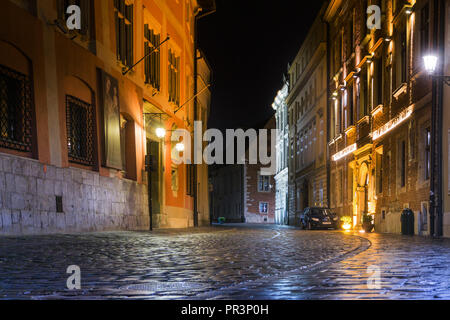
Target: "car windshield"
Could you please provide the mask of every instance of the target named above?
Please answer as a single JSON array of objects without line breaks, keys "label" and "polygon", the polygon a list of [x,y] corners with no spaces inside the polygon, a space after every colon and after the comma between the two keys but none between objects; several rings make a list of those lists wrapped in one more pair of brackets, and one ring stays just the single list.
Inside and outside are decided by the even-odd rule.
[{"label": "car windshield", "polygon": [[311,215],[314,216],[330,216],[334,215],[331,211],[330,209],[314,208],[312,208],[311,211]]}]

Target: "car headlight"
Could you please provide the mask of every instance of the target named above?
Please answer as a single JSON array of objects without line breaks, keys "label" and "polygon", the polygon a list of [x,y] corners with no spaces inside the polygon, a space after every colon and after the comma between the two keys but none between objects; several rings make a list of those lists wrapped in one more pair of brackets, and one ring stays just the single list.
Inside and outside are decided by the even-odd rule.
[{"label": "car headlight", "polygon": [[319,219],[317,218],[312,218],[313,221],[319,222]]},{"label": "car headlight", "polygon": [[335,221],[337,221],[339,219],[336,217],[332,219]]}]

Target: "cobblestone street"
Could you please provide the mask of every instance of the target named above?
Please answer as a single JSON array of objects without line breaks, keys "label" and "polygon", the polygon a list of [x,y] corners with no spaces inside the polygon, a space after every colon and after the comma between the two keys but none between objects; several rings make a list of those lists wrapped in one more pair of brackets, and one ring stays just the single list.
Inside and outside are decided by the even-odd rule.
[{"label": "cobblestone street", "polygon": [[[282,227],[262,227],[237,225],[186,230],[161,230],[153,232],[114,232],[87,234],[11,237],[0,237],[0,299],[374,299],[450,299],[450,241],[376,234],[356,235],[332,231],[305,231]],[[66,286],[67,278],[71,275],[65,272],[70,265],[78,265],[81,270],[81,290],[69,291]],[[380,272],[380,288],[369,290],[367,283],[369,267],[378,267]]]}]

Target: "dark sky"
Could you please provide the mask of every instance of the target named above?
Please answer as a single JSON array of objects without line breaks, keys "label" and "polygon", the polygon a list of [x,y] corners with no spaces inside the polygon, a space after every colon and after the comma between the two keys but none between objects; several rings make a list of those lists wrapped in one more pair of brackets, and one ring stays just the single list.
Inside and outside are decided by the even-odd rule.
[{"label": "dark sky", "polygon": [[199,43],[213,69],[214,83],[209,127],[223,129],[241,127],[251,127],[259,124],[270,117],[273,112],[271,106],[278,91],[282,86],[282,75],[287,73],[287,64],[294,59],[323,2],[322,0],[280,0],[276,1],[260,0],[216,0],[217,12],[199,21]]}]

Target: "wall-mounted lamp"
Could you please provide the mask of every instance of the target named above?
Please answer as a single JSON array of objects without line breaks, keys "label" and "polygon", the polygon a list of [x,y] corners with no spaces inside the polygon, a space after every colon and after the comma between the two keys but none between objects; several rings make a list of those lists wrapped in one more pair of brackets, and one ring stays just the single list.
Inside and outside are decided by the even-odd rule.
[{"label": "wall-mounted lamp", "polygon": [[426,72],[432,77],[438,79],[442,81],[449,86],[450,86],[450,76],[440,75],[435,75],[435,73],[437,66],[438,60],[439,60],[437,56],[432,55],[428,55],[423,57],[424,61],[424,64]]}]

